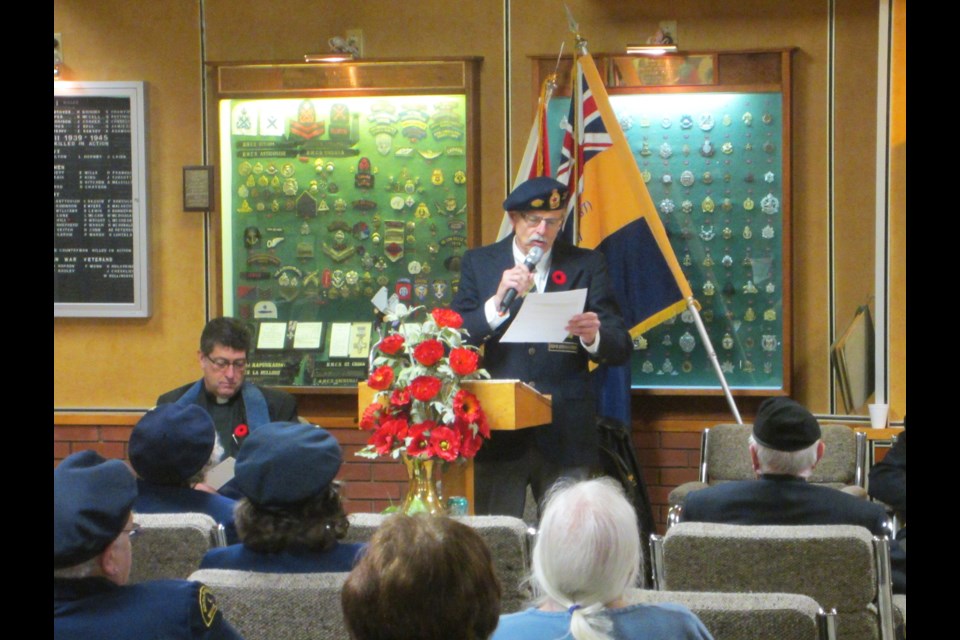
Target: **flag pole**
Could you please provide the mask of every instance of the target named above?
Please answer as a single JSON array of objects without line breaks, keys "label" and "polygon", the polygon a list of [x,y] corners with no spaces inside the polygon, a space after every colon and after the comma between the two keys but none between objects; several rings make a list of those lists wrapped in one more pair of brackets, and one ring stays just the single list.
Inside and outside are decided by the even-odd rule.
[{"label": "flag pole", "polygon": [[692,312],[696,326],[706,349],[708,357],[720,382],[729,406],[738,424],[742,426],[743,422],[728,384],[723,373],[722,369],[719,364],[717,355],[699,313],[697,305],[693,297],[687,298],[687,308]]},{"label": "flag pole", "polygon": [[581,64],[581,57],[587,54],[587,41],[576,31],[576,42],[572,72],[572,85],[571,98],[576,106],[574,110],[575,118],[574,128],[573,151],[571,162],[571,178],[572,192],[571,197],[574,203],[571,213],[573,226],[572,237],[573,245],[580,246],[580,202],[581,194],[580,189],[581,183],[580,178],[582,169],[581,162],[582,153],[581,149],[584,133],[584,129],[582,101],[582,86],[579,69]]}]

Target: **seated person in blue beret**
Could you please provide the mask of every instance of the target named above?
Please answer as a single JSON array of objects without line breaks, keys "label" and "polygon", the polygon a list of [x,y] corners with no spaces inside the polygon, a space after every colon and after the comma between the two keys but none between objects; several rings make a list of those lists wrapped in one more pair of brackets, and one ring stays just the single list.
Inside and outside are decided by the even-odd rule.
[{"label": "seated person in blue beret", "polygon": [[221,457],[222,449],[217,441],[213,420],[207,412],[195,405],[163,404],[146,413],[132,430],[128,446],[130,462],[139,477],[137,482],[139,494],[134,504],[135,512],[149,514],[194,512],[207,514],[224,526],[228,545],[239,543],[234,521],[235,500],[213,493],[193,488],[202,482],[207,469]]},{"label": "seated person in blue beret", "polygon": [[234,481],[244,496],[237,505],[235,520],[241,544],[211,549],[201,563],[201,568],[227,569],[279,573],[341,572],[350,570],[363,544],[339,544],[349,526],[334,479],[342,463],[341,448],[333,436],[323,428],[301,423],[268,423],[251,432],[238,453]]},{"label": "seated person in blue beret", "polygon": [[137,495],[137,485],[133,475],[121,460],[106,460],[94,451],[83,451],[67,457],[54,471],[54,637],[59,640],[108,638],[112,640],[151,638],[240,638],[239,634],[225,621],[210,590],[201,583],[182,580],[149,581],[127,586],[132,563],[131,539],[137,531],[130,512]]}]

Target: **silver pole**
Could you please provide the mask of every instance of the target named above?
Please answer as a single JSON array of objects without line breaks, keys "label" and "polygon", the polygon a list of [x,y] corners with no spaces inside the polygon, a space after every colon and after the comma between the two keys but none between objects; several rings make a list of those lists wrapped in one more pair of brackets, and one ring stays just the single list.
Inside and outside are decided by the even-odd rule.
[{"label": "silver pole", "polygon": [[716,374],[719,379],[729,406],[738,424],[742,425],[743,422],[729,387],[726,381],[722,370],[718,361],[717,355],[701,318],[693,297],[689,297],[687,300],[688,309],[692,312],[696,326],[706,349],[708,356]]}]

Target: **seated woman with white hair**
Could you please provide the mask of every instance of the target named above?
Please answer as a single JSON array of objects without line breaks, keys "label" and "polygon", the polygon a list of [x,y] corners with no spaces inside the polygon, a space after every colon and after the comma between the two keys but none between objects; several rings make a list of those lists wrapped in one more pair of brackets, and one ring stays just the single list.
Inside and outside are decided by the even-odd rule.
[{"label": "seated woman with white hair", "polygon": [[660,638],[700,640],[712,638],[701,621],[685,607],[677,604],[629,604],[624,597],[627,589],[635,586],[642,567],[639,530],[635,511],[624,495],[620,485],[610,478],[599,478],[575,483],[559,482],[549,493],[533,552],[531,580],[537,599],[535,608],[501,617],[492,640],[613,640],[635,640]]}]

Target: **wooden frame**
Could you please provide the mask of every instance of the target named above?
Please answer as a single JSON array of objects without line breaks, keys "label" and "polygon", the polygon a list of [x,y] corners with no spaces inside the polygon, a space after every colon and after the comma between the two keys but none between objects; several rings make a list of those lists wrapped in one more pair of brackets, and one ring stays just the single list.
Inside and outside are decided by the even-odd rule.
[{"label": "wooden frame", "polygon": [[148,210],[146,87],[144,82],[54,82],[54,317],[150,317]]}]

